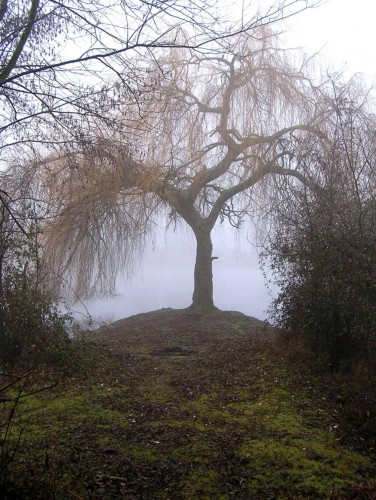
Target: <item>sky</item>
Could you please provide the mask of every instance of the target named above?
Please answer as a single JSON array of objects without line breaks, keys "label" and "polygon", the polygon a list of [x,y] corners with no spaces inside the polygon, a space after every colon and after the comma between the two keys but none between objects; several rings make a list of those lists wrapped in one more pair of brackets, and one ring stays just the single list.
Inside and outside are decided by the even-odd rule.
[{"label": "sky", "polygon": [[[333,69],[343,71],[345,78],[349,78],[355,73],[362,73],[370,86],[376,82],[376,0],[327,0],[320,7],[306,11],[291,19],[285,24],[284,45],[291,47],[301,47],[308,53],[320,52],[323,62]],[[161,225],[161,231],[154,244],[149,244],[145,249],[144,255],[134,276],[125,283],[119,278],[117,298],[87,302],[86,306],[93,318],[99,321],[110,322],[135,314],[159,309],[164,307],[181,308],[190,306],[193,289],[193,275],[195,251],[195,239],[187,230],[167,231]],[[214,286],[214,302],[222,310],[236,310],[260,319],[268,319],[267,309],[277,291],[272,285],[266,286],[263,274],[259,268],[257,250],[251,237],[228,230],[218,230],[213,233],[213,254],[219,257],[213,264]],[[83,311],[82,307],[75,306],[75,310]]]},{"label": "sky", "polygon": [[302,13],[291,20],[287,28],[286,39],[291,42],[291,46],[302,46],[310,53],[320,52],[331,66],[338,70],[343,70],[347,78],[357,72],[364,74],[368,83],[373,84],[376,77],[376,32],[375,28],[376,16],[376,2],[372,0],[327,0],[319,7]]}]

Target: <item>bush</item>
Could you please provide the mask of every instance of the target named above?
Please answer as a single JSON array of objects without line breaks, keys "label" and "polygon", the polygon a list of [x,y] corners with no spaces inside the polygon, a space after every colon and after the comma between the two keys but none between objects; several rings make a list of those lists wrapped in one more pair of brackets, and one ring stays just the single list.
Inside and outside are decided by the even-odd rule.
[{"label": "bush", "polygon": [[307,181],[307,186],[290,191],[288,200],[281,198],[274,215],[274,230],[263,256],[270,264],[281,292],[272,305],[271,314],[277,324],[301,335],[313,351],[321,356],[325,362],[335,369],[348,366],[356,360],[374,359],[376,349],[376,196],[376,117],[365,109],[364,101],[358,102],[354,96],[350,93],[335,98],[332,103],[336,112],[336,119],[324,140],[312,145],[310,154],[292,161],[303,162],[315,181]]},{"label": "bush", "polygon": [[327,195],[310,201],[292,224],[281,227],[275,234],[266,253],[270,260],[272,269],[276,276],[280,292],[271,309],[272,316],[279,325],[301,334],[307,341],[313,351],[322,355],[330,365],[336,368],[359,356],[367,356],[370,350],[375,350],[376,305],[376,255],[374,251],[374,244],[376,240],[375,208],[373,202],[364,207],[362,215],[363,222],[360,228],[357,207],[350,204],[337,203]]},{"label": "bush", "polygon": [[71,342],[67,333],[66,326],[71,319],[69,315],[61,312],[57,301],[48,290],[46,275],[43,270],[40,259],[40,253],[38,220],[34,212],[29,210],[23,220],[24,227],[15,219],[14,213],[9,212],[9,205],[1,207],[0,216],[0,364],[1,368],[12,366],[17,362],[26,362],[29,366],[43,363],[54,364],[60,364]]}]

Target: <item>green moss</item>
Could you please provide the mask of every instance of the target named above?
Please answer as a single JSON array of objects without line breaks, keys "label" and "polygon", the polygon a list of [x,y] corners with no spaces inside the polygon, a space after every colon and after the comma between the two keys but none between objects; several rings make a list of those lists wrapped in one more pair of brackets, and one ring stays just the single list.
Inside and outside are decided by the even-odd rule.
[{"label": "green moss", "polygon": [[359,467],[370,466],[369,461],[357,453],[346,450],[340,450],[331,444],[331,440],[327,438],[325,443],[309,439],[300,439],[289,443],[268,438],[245,441],[237,450],[240,456],[248,460],[253,470],[253,476],[249,484],[249,490],[254,492],[260,490],[267,479],[269,486],[276,490],[282,488],[286,483],[286,478],[293,478],[294,483],[315,490],[319,495],[326,494],[336,486],[347,487],[357,485]]},{"label": "green moss", "polygon": [[149,443],[148,446],[133,445],[126,445],[126,455],[131,459],[141,459],[148,462],[153,462],[161,458],[161,454],[156,443],[153,447]]},{"label": "green moss", "polygon": [[[85,498],[82,476],[95,489],[99,485],[92,479],[107,474],[125,478],[124,484],[135,490],[128,493],[136,497],[165,498],[234,498],[261,497],[299,498],[301,490],[309,498],[320,498],[333,491],[342,493],[369,480],[372,465],[369,460],[339,442],[327,423],[333,421],[330,406],[321,407],[320,399],[306,389],[300,378],[294,386],[291,382],[295,376],[281,360],[271,356],[265,348],[248,343],[243,321],[236,317],[222,322],[210,338],[209,321],[197,319],[197,328],[202,334],[201,343],[178,331],[175,324],[150,338],[140,329],[140,334],[122,338],[107,358],[104,354],[100,365],[87,380],[72,379],[71,384],[22,399],[14,424],[14,431],[24,430],[25,451],[17,474],[22,474],[22,467],[32,455],[37,473],[43,473],[43,451],[47,448],[57,464],[64,462],[64,486]],[[198,353],[191,356],[155,355],[166,346],[178,346]],[[112,498],[119,498],[119,482],[109,482],[101,488],[115,488]],[[139,484],[147,481],[145,488]]]},{"label": "green moss", "polygon": [[199,498],[203,499],[208,498],[213,498],[214,495],[219,500],[224,500],[228,497],[225,495],[218,495],[218,485],[221,479],[220,475],[218,471],[210,468],[210,464],[206,463],[204,467],[190,474],[186,482],[186,486],[183,493],[184,498]]},{"label": "green moss", "polygon": [[170,402],[172,400],[179,400],[179,396],[177,392],[168,384],[168,377],[165,379],[160,379],[157,373],[155,377],[151,379],[147,378],[142,381],[139,386],[139,390],[142,398],[155,402],[162,403]]},{"label": "green moss", "polygon": [[115,390],[107,391],[100,388],[88,393],[78,394],[73,391],[68,391],[63,393],[57,394],[49,400],[47,405],[45,398],[41,398],[37,395],[31,395],[21,400],[17,409],[16,417],[13,421],[12,426],[14,433],[17,434],[22,428],[23,432],[23,439],[26,441],[32,441],[58,435],[63,436],[65,432],[71,428],[75,428],[84,424],[89,424],[98,428],[103,428],[114,422],[121,423],[122,426],[127,426],[128,422],[123,413],[117,410],[113,410],[100,400],[100,395],[104,394],[108,395],[110,391],[114,395]]}]

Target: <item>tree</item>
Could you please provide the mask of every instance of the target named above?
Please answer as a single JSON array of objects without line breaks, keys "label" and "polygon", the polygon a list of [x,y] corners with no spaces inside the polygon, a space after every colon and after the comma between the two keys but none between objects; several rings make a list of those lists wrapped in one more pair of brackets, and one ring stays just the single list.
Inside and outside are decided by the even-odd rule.
[{"label": "tree", "polygon": [[273,304],[272,313],[278,324],[302,336],[313,350],[329,363],[332,368],[338,368],[357,357],[364,359],[376,352],[374,328],[376,320],[376,261],[374,249],[376,238],[376,207],[375,200],[376,178],[376,150],[375,146],[376,126],[375,115],[369,107],[369,96],[353,81],[341,89],[335,88],[332,103],[332,120],[328,129],[331,140],[313,147],[306,160],[319,172],[323,189],[310,192],[301,188],[292,193],[288,204],[280,201],[279,210],[274,213],[274,228],[266,253],[276,277],[280,292]]},{"label": "tree", "polygon": [[[198,0],[179,3],[172,1],[117,0],[110,2],[103,0],[68,0],[63,2],[56,0],[0,0],[0,105],[2,110],[0,118],[0,168],[25,161],[25,156],[40,154],[59,145],[75,147],[90,133],[93,120],[100,120],[117,131],[117,110],[114,102],[139,101],[144,72],[138,61],[147,53],[151,54],[161,48],[174,46],[204,48],[214,40],[230,37],[236,33],[247,32],[262,24],[275,22],[314,5],[318,1],[296,0],[284,0],[271,7],[263,14],[250,15],[245,11],[239,14],[240,21],[231,23],[225,20],[218,1]],[[0,186],[0,204],[9,209],[9,196]]]},{"label": "tree", "polygon": [[75,281],[78,294],[111,291],[104,279],[112,277],[112,285],[120,268],[129,267],[139,252],[144,239],[152,230],[157,216],[166,215],[168,223],[186,222],[194,232],[197,242],[197,253],[194,276],[193,310],[204,311],[213,309],[212,249],[211,232],[215,224],[226,220],[235,227],[240,227],[267,198],[267,190],[281,189],[279,177],[284,186],[298,182],[314,189],[316,173],[303,161],[310,147],[308,137],[313,142],[322,140],[325,131],[327,98],[323,87],[313,83],[304,71],[306,60],[297,69],[291,66],[288,53],[279,48],[274,34],[265,26],[250,36],[243,33],[235,40],[219,44],[210,55],[194,51],[171,50],[149,64],[142,105],[132,110],[128,105],[123,116],[123,130],[111,137],[103,126],[95,141],[88,141],[78,150],[57,158],[47,158],[41,169],[31,167],[38,179],[40,190],[48,198],[48,207],[57,216],[45,227],[47,238],[44,248],[50,263],[55,268],[76,270]]},{"label": "tree", "polygon": [[[58,126],[59,135],[64,128],[72,138],[80,137],[80,131],[89,116],[96,116],[111,122],[111,104],[115,99],[122,98],[121,93],[130,94],[134,100],[138,99],[141,80],[139,60],[145,54],[165,47],[204,47],[214,40],[230,37],[235,33],[249,31],[260,25],[282,19],[315,3],[299,0],[287,0],[269,8],[265,14],[257,13],[253,16],[240,15],[241,22],[224,22],[221,5],[213,1],[196,0],[180,4],[170,1],[116,0],[110,3],[103,0],[70,0],[62,2],[55,0],[0,0],[0,96],[2,108],[0,131],[2,162],[6,160],[4,151],[17,144],[50,143],[51,123]],[[39,126],[37,135],[34,129]]]}]

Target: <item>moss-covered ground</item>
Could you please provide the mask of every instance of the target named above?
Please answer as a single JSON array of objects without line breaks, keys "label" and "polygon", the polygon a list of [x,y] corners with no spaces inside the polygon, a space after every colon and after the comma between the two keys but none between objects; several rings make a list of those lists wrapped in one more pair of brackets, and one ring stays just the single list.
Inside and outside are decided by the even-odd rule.
[{"label": "moss-covered ground", "polygon": [[237,313],[217,313],[201,316],[182,311],[164,310],[122,320],[90,334],[86,339],[91,360],[85,373],[67,378],[55,388],[21,399],[12,428],[14,441],[22,428],[21,443],[14,461],[9,468],[8,479],[17,491],[14,498],[98,499],[215,499],[376,498],[375,464],[372,447],[367,445],[358,429],[354,429],[344,420],[341,407],[324,379],[294,365],[276,345],[278,334],[262,322]]}]

